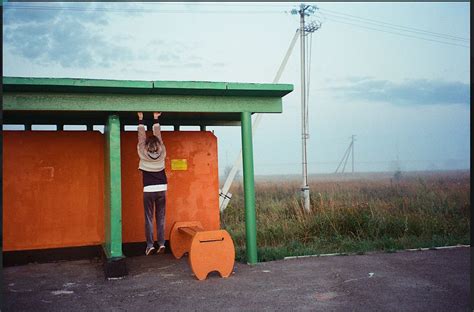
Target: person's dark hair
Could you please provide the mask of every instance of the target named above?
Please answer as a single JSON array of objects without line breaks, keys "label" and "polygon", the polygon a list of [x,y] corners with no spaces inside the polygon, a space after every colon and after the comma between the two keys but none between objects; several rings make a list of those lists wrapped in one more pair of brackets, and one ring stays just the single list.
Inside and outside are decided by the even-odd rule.
[{"label": "person's dark hair", "polygon": [[160,148],[160,141],[158,137],[154,135],[153,135],[146,137],[145,146],[147,151],[152,152],[158,152]]}]

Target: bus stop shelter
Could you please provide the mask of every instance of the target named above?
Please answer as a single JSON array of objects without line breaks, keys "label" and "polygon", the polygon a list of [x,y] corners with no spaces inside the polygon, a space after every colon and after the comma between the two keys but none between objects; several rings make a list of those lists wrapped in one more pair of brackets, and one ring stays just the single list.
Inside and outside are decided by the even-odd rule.
[{"label": "bus stop shelter", "polygon": [[[4,182],[3,186],[4,206],[4,251],[16,251],[47,248],[72,247],[87,244],[100,243],[106,258],[106,272],[119,271],[108,275],[121,275],[126,270],[122,247],[123,235],[135,235],[132,230],[125,230],[127,220],[123,220],[124,204],[128,197],[123,194],[131,187],[123,180],[124,176],[135,175],[139,163],[125,158],[124,150],[129,149],[134,156],[133,148],[136,144],[135,134],[129,137],[124,135],[125,125],[137,125],[137,112],[141,111],[146,115],[156,111],[163,113],[159,124],[173,126],[173,131],[163,131],[165,144],[175,144],[176,155],[186,149],[188,145],[199,145],[193,153],[206,160],[203,165],[199,165],[192,177],[178,175],[179,171],[193,165],[173,158],[166,166],[177,172],[173,178],[177,185],[208,175],[214,181],[206,195],[211,197],[203,209],[212,210],[212,220],[218,219],[218,203],[217,142],[213,134],[206,130],[206,126],[240,126],[243,161],[247,260],[249,264],[257,264],[256,224],[251,114],[256,113],[282,113],[282,97],[294,90],[291,84],[266,84],[186,81],[138,81],[56,78],[31,78],[3,77],[3,123],[25,125],[25,131],[4,131]],[[62,215],[61,198],[49,197],[40,190],[48,183],[54,187],[50,192],[61,195],[59,188],[67,187],[74,189],[79,198],[75,201],[65,201],[70,206],[95,205],[94,201],[100,201],[101,209],[95,209],[92,214],[68,209],[62,221],[57,216]],[[82,220],[80,224],[94,224],[94,229],[103,232],[91,240],[75,239],[73,243],[65,239],[67,226],[60,225],[74,219]],[[89,198],[90,176],[84,168],[77,171],[77,180],[73,174],[67,179],[67,169],[72,163],[79,168],[87,167],[97,161],[97,166],[91,168],[96,185],[91,191],[97,193],[97,200],[93,197]],[[29,227],[30,218],[27,212],[21,213],[40,201],[44,204],[41,209],[32,210],[46,227]],[[85,125],[87,130],[63,141],[63,125]],[[37,185],[38,193],[28,202],[18,198],[24,191],[21,187],[32,184]],[[183,134],[180,142],[173,143],[173,138],[180,136],[180,126],[199,126],[201,135]],[[57,125],[57,130],[34,136],[31,125]],[[84,158],[84,164],[76,164],[76,153],[95,155],[93,160]],[[48,158],[63,157],[62,167],[46,164]],[[32,155],[43,152],[42,158],[29,167],[25,164]],[[35,236],[46,235],[49,230],[56,231],[54,242],[46,236],[35,243]],[[85,237],[90,233],[82,229],[76,229],[74,236]],[[47,146],[55,144],[60,152],[47,153]],[[103,135],[93,130],[93,125],[104,125]],[[49,207],[58,206],[55,214],[47,219]],[[124,162],[129,162],[133,172],[129,174],[123,167]],[[198,193],[195,197],[197,205],[206,200]],[[66,154],[80,144],[83,150],[70,154]],[[61,182],[54,180],[62,174],[66,177]],[[208,227],[220,227],[218,223],[212,221]],[[17,238],[25,232],[24,244]],[[198,190],[195,185],[192,191],[204,193],[206,189]],[[85,136],[85,132],[96,132],[90,138]],[[94,140],[98,143],[93,147],[87,144]],[[82,175],[85,182],[76,182]],[[151,125],[151,118],[147,119],[149,130]],[[94,222],[96,218],[101,220],[97,226]]]}]

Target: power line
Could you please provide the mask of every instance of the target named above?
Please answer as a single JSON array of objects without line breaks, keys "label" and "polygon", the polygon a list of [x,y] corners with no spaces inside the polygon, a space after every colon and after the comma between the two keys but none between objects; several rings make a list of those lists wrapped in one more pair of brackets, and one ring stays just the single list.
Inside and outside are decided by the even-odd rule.
[{"label": "power line", "polygon": [[306,63],[306,68],[305,70],[307,74],[306,84],[305,88],[306,96],[306,108],[304,113],[306,117],[306,131],[305,135],[308,140],[309,138],[309,117],[308,119],[309,114],[310,92],[311,80],[312,50],[312,43],[313,33],[309,33],[305,35],[309,38],[309,42],[310,43],[305,46],[306,59],[309,61]]},{"label": "power line", "polygon": [[[371,24],[387,25],[386,27],[400,30],[410,32],[425,34],[437,37],[445,38],[445,39],[462,41],[469,42],[471,39],[462,37],[430,31],[418,28],[412,27],[391,23],[381,21],[374,19],[362,17],[345,13],[340,12],[333,10],[320,8],[318,7],[320,11],[326,12],[326,14],[331,15],[341,15],[351,19],[356,19],[364,21]],[[276,7],[284,7],[284,5],[267,4],[263,5],[251,4],[252,5],[244,4],[227,4],[224,6],[245,7],[252,7],[263,6],[267,7],[271,6]],[[208,5],[222,5],[217,3],[207,4]],[[171,4],[170,2],[166,4]]]},{"label": "power line", "polygon": [[[106,7],[96,7],[92,8],[73,6],[24,5],[22,4],[13,6],[8,3],[3,8],[10,9],[29,9],[52,10],[66,10],[89,11],[143,12],[164,13],[220,13],[238,14],[242,13],[247,14],[258,13],[272,13],[279,14],[283,12],[282,10],[274,11],[223,11],[212,10],[210,11],[169,10],[136,9],[132,8],[125,9]],[[418,33],[444,38],[450,40],[458,40],[467,42],[471,39],[452,35],[429,31],[417,28],[405,26],[357,16],[336,11],[327,9],[319,9],[326,14],[341,18],[341,15],[352,20],[354,19],[361,20],[357,22],[362,22],[403,31]],[[250,5],[244,4],[230,4],[206,3],[205,6],[236,7],[262,7],[269,8],[268,4],[262,5],[254,4]],[[179,3],[145,3],[145,5],[184,5]],[[186,6],[202,6],[202,4],[196,3],[187,3]],[[285,5],[271,5],[274,7],[282,7]]]},{"label": "power line", "polygon": [[353,23],[340,21],[335,19],[330,18],[329,20],[331,20],[334,22],[350,25],[366,29],[382,32],[389,33],[401,36],[406,37],[422,40],[435,42],[454,46],[458,46],[468,48],[470,48],[470,46],[448,42],[432,39],[431,39],[415,36],[410,35],[396,32],[384,30],[376,28],[370,27],[365,26]]},{"label": "power line", "polygon": [[[353,19],[357,19],[366,21],[372,23],[385,25],[392,26],[389,28],[400,28],[405,29],[405,31],[411,32],[428,34],[437,37],[443,37],[447,39],[465,41],[469,43],[470,39],[437,32],[430,31],[418,28],[412,27],[391,23],[381,21],[374,19],[362,17],[345,13],[339,12],[334,10],[318,8],[324,12],[332,12],[327,14],[335,14],[345,16]],[[206,6],[236,7],[274,7],[278,7],[282,8],[286,7],[286,4],[276,4],[272,3],[264,4],[244,4],[240,3],[238,4],[232,3],[228,4],[220,3],[205,3]],[[178,3],[160,3],[157,5],[181,5]],[[191,5],[198,6],[202,4],[197,3],[189,3],[185,5],[187,6]]]},{"label": "power line", "polygon": [[246,11],[202,10],[197,11],[183,10],[176,10],[139,9],[130,8],[126,9],[115,8],[105,7],[98,7],[92,8],[72,6],[38,6],[17,5],[13,6],[4,6],[4,9],[23,9],[28,10],[32,9],[37,10],[64,11],[70,11],[93,12],[106,12],[129,13],[156,13],[161,14],[173,13],[194,14],[200,13],[208,14],[206,13],[215,14],[281,14],[285,12],[281,11],[265,11],[261,10],[253,11]]},{"label": "power line", "polygon": [[[320,8],[318,7],[320,11],[326,12],[326,14],[334,15],[332,14],[341,15],[351,19],[357,19],[365,22],[371,24],[375,24],[384,27],[391,28],[397,30],[415,33],[437,37],[446,39],[451,40],[468,42],[471,40],[468,38],[430,31],[419,28],[390,23],[374,19],[358,16],[337,11],[333,10]],[[233,3],[206,3],[206,6],[234,7],[263,7],[284,8],[288,5],[284,4],[277,4],[273,3],[261,4],[245,4],[241,3],[237,4]],[[179,3],[161,3],[159,4],[174,5],[179,5]],[[193,5],[198,6],[202,4],[197,3],[189,3],[185,5]]]},{"label": "power line", "polygon": [[469,39],[458,37],[450,36],[448,35],[432,34],[424,32],[412,30],[406,30],[400,27],[395,27],[382,25],[377,23],[361,21],[360,20],[343,17],[329,13],[324,13],[324,14],[337,19],[346,20],[357,23],[361,23],[370,25],[374,25],[377,27],[381,27],[385,29],[391,29],[402,32],[413,33],[417,35],[426,36],[430,36],[436,38],[445,39],[443,40],[459,41],[465,43],[469,43]]},{"label": "power line", "polygon": [[[201,10],[197,11],[181,10],[171,10],[141,9],[128,8],[126,9],[107,7],[89,7],[67,6],[30,5],[11,5],[8,3],[4,5],[4,9],[26,9],[49,10],[55,10],[59,11],[63,10],[80,11],[128,12],[145,13],[212,13],[221,14],[225,13],[230,14],[280,14],[284,12],[280,10],[276,11],[263,11],[258,10],[254,11],[235,11]],[[327,9],[319,9],[332,17],[345,18],[338,15],[341,15],[352,20],[356,19],[362,21],[356,21],[402,31],[417,33],[443,38],[449,40],[463,41],[467,42],[471,39],[461,37],[424,30],[417,28],[394,24],[357,16]],[[211,3],[204,5],[209,6],[242,7],[268,7],[268,5],[262,5],[226,4]],[[178,3],[146,3],[146,5],[183,5]],[[201,6],[201,4],[195,3],[189,3],[185,6]],[[281,7],[284,5],[274,5],[274,7]]]},{"label": "power line", "polygon": [[471,39],[441,33],[429,31],[417,28],[394,24],[380,21],[373,19],[366,18],[360,17],[353,15],[342,13],[336,11],[325,9],[321,9],[321,11],[333,12],[324,14],[333,15],[335,14],[345,16],[351,19],[358,19],[367,22],[365,23],[384,25],[389,25],[383,27],[398,29],[396,28],[405,29],[404,31],[419,33],[423,33],[439,37],[445,37],[446,39],[466,41],[468,42]]},{"label": "power line", "polygon": [[[424,36],[431,36],[436,38],[440,38],[445,40],[458,41],[469,43],[469,39],[461,38],[460,37],[456,38],[451,38],[447,36],[443,35],[439,35],[424,33],[419,31],[405,30],[404,29],[395,27],[380,25],[376,23],[360,21],[359,20],[349,19],[349,21],[355,22],[358,23],[365,23],[371,25],[376,25],[374,26],[385,28],[392,29],[403,32],[413,33],[418,34]],[[347,18],[338,16],[336,15],[325,13],[333,18],[345,20],[348,20]]]},{"label": "power line", "polygon": [[[374,19],[357,16],[328,9],[319,9],[322,11],[334,16],[334,14],[344,16],[347,18],[360,20],[370,24],[374,24],[393,29],[416,33],[420,33],[452,40],[458,40],[467,42],[471,39],[425,30],[423,29],[385,22]],[[205,6],[224,7],[244,7],[248,8],[263,7],[268,8],[269,6],[285,8],[287,5],[263,4],[265,5],[253,4],[238,4],[210,3],[206,3]],[[237,13],[282,13],[282,11],[237,11],[233,12],[227,11],[219,11],[213,10],[211,11],[198,11],[196,12],[211,13],[228,13],[232,14]],[[179,3],[144,3],[147,5],[184,5]],[[93,8],[93,10],[120,10],[126,12],[130,9],[118,9],[103,7],[101,8]],[[157,10],[151,12],[174,13],[183,13],[188,12],[183,10],[167,11],[162,11],[164,10],[156,11]],[[202,6],[202,4],[196,3],[188,3],[184,6]],[[151,11],[148,9],[132,9],[132,10],[148,12]],[[71,7],[74,8],[84,9],[79,7]],[[40,6],[30,6],[35,8]],[[68,8],[67,6],[62,8]]]},{"label": "power line", "polygon": [[[464,41],[468,43],[469,39],[420,29],[411,27],[378,21],[374,19],[365,18],[326,9],[320,9],[326,14],[330,16],[329,20],[339,23],[350,25],[370,30],[389,33],[416,39],[469,48],[471,46],[427,38],[382,29],[379,27],[393,29],[404,32],[409,32],[426,36],[430,36],[447,40],[456,41]],[[106,7],[89,7],[67,6],[30,5],[11,5],[8,3],[4,5],[5,9],[43,10],[60,11],[104,12],[133,13],[146,13],[177,14],[175,13],[192,14],[200,13],[209,14],[281,14],[285,11],[280,10],[276,11],[263,11],[258,10],[254,11],[203,10],[196,11],[184,10],[171,10],[139,9],[129,8],[125,9]],[[230,4],[226,6],[250,7],[250,5],[239,4],[239,5]],[[356,23],[361,23],[377,26],[378,28],[364,26]],[[173,3],[159,3],[170,5]],[[355,23],[347,22],[348,19],[353,22]],[[209,5],[219,5],[214,3]],[[200,4],[191,4],[195,6]]]}]

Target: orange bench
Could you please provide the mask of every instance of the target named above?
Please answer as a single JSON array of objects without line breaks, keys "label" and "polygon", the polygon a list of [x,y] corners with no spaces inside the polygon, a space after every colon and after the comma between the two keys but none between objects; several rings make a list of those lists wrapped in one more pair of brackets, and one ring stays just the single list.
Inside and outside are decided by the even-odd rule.
[{"label": "orange bench", "polygon": [[202,280],[206,279],[208,274],[213,271],[219,272],[220,276],[226,278],[232,273],[235,259],[235,251],[233,241],[227,231],[223,230],[205,231],[199,221],[190,221],[186,222],[175,222],[170,233],[170,243],[172,254],[178,259],[188,252],[189,263],[191,268],[197,279]]}]

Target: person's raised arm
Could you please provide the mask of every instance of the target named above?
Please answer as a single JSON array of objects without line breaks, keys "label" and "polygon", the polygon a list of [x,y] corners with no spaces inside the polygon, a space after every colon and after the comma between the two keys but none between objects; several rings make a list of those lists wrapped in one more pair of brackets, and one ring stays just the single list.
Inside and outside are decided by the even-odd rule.
[{"label": "person's raised arm", "polygon": [[158,117],[161,116],[161,112],[154,112],[153,117],[154,117],[153,130],[153,134],[159,138],[162,143],[161,131],[160,128],[160,125],[158,121]]},{"label": "person's raised arm", "polygon": [[139,124],[138,127],[138,144],[145,144],[146,138],[146,134],[144,125],[143,120],[143,113],[141,112],[137,112]]}]

